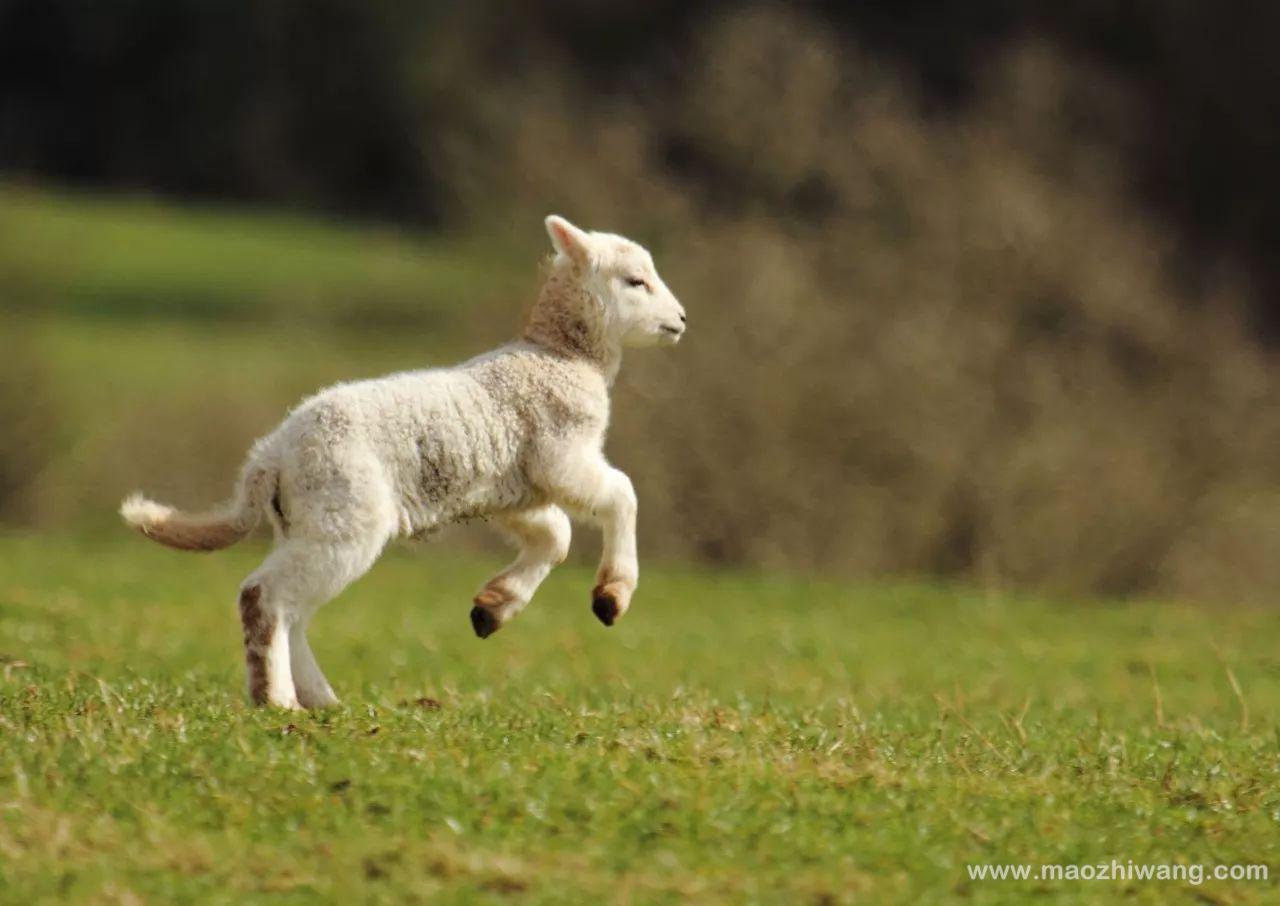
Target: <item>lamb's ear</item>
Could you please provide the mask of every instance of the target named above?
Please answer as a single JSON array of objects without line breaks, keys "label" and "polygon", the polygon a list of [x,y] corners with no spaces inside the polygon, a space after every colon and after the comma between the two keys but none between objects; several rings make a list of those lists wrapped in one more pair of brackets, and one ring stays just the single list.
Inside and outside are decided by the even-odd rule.
[{"label": "lamb's ear", "polygon": [[545,220],[545,225],[552,243],[557,252],[564,254],[579,265],[587,265],[591,259],[590,247],[591,240],[588,234],[559,215],[551,214]]}]

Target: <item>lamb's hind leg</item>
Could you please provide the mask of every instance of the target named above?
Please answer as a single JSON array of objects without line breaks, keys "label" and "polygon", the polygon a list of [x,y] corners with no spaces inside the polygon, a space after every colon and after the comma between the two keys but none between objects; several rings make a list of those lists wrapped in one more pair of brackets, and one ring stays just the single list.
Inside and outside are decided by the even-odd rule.
[{"label": "lamb's hind leg", "polygon": [[286,541],[241,585],[240,611],[244,632],[246,669],[249,694],[255,704],[268,704],[288,708],[325,706],[337,700],[314,659],[304,635],[312,613],[371,567],[386,539],[372,539],[362,542],[321,542],[296,540]]},{"label": "lamb's hind leg", "polygon": [[471,619],[474,630],[481,639],[490,635],[520,612],[528,603],[538,587],[554,566],[562,562],[567,555],[571,534],[569,519],[564,511],[554,506],[545,506],[501,516],[497,520],[504,533],[520,547],[517,557],[508,567],[489,580],[474,600]]},{"label": "lamb's hind leg", "polygon": [[290,653],[292,674],[299,704],[306,708],[321,708],[338,704],[339,700],[322,672],[308,643],[306,631],[310,621],[308,617],[294,623],[290,631]]},{"label": "lamb's hind leg", "polygon": [[239,597],[239,610],[242,623],[248,693],[255,705],[270,704],[286,708],[298,708],[298,703],[289,662],[288,632],[285,614],[273,605],[263,601],[263,577],[254,575],[242,585]]}]

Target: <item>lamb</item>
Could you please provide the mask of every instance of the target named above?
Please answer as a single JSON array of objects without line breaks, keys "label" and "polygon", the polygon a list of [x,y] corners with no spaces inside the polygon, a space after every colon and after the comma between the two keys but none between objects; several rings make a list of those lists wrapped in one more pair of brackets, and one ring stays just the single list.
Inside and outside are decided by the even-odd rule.
[{"label": "lamb", "polygon": [[330,706],[338,700],[307,645],[307,625],[316,610],[367,571],[392,539],[422,537],[452,521],[490,516],[519,549],[515,561],[490,579],[475,597],[469,619],[483,640],[515,617],[570,548],[570,515],[601,527],[604,547],[592,595],[592,612],[608,627],[628,611],[639,578],[635,534],[637,501],[630,478],[607,462],[602,449],[610,411],[609,393],[626,347],[676,344],[685,332],[686,312],[657,273],[650,253],[619,235],[582,230],[555,214],[544,221],[555,252],[546,279],[518,340],[452,368],[415,371],[333,386],[299,404],[274,431],[252,445],[233,499],[208,515],[190,515],[135,494],[122,502],[121,517],[149,538],[179,550],[208,551],[227,547],[249,534],[265,515],[273,525],[275,544],[267,559],[242,584],[239,595],[249,696],[255,704],[294,709]]}]

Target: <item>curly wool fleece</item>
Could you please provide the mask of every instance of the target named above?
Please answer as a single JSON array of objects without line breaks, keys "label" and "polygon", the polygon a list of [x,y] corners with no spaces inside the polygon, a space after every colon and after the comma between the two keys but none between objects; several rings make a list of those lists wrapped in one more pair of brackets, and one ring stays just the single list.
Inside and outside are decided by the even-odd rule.
[{"label": "curly wool fleece", "polygon": [[636,497],[629,477],[606,462],[602,449],[609,418],[609,392],[625,347],[675,344],[685,331],[685,311],[657,273],[648,251],[618,235],[584,231],[554,214],[545,223],[557,254],[520,339],[455,367],[408,372],[331,387],[300,403],[272,433],[253,444],[232,500],[212,513],[194,516],[134,494],[123,502],[121,516],[145,535],[172,548],[207,551],[227,547],[249,534],[266,515],[274,527],[275,549],[241,586],[240,601],[249,692],[253,702],[290,708],[327,706],[338,701],[306,642],[306,627],[315,611],[370,568],[391,539],[425,535],[450,521],[490,516],[518,547],[517,559],[487,582],[474,600],[470,618],[476,634],[486,638],[522,610],[553,566],[565,559],[570,539],[569,515],[597,524],[603,532],[603,551],[592,599],[593,612],[608,626],[626,612],[639,579],[635,537]]}]

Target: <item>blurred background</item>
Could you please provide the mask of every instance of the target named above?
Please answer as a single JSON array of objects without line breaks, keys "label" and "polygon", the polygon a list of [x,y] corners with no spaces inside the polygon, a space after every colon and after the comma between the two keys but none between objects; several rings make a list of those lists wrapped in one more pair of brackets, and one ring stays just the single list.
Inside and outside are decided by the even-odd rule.
[{"label": "blurred background", "polygon": [[512,337],[536,288],[547,211],[645,242],[690,314],[692,331],[678,349],[630,354],[620,378],[609,451],[640,491],[642,558],[858,577],[923,576],[1087,594],[1266,600],[1280,592],[1280,172],[1280,6],[1253,3],[976,1],[770,4],[552,0],[455,4],[360,0],[0,0],[0,522],[16,530],[119,532],[113,508],[134,487],[191,507],[222,498],[248,445],[305,394],[334,381],[450,362]]}]

